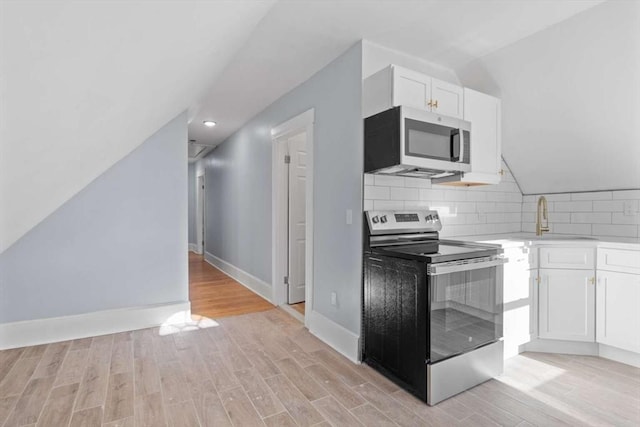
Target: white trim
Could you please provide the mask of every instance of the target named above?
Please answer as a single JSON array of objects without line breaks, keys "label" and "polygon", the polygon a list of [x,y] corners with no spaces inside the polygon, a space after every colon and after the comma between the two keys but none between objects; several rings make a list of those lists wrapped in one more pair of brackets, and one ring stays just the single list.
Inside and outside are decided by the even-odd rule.
[{"label": "white trim", "polygon": [[283,304],[279,306],[282,309],[297,320],[304,324],[305,319],[303,315],[292,307],[291,305],[287,304]]},{"label": "white trim", "polygon": [[621,349],[603,344],[599,344],[599,356],[603,358],[609,359],[614,361],[630,365],[635,367],[640,368],[640,354]]},{"label": "white trim", "polygon": [[[206,230],[205,195],[206,188],[204,188],[206,179],[204,169],[202,173],[196,176],[196,240],[196,254],[202,254],[206,251],[203,242],[203,234]],[[200,178],[202,178],[202,183],[200,179]]]},{"label": "white trim", "polygon": [[258,278],[206,251],[204,257],[205,261],[217,268],[250,290],[272,303],[272,286]]},{"label": "white trim", "polygon": [[540,352],[554,353],[598,356],[598,344],[594,342],[585,342],[561,340],[549,339],[535,339],[529,342],[520,347],[525,351]]},{"label": "white trim", "polygon": [[309,311],[307,307],[309,322],[309,331],[321,340],[355,363],[360,363],[359,340],[359,336],[321,314],[315,311]]},{"label": "white trim", "polygon": [[141,329],[182,322],[190,317],[190,303],[189,301],[101,311],[68,316],[22,321],[0,324],[0,350],[21,347],[57,342]]},{"label": "white trim", "polygon": [[198,249],[198,245],[195,243],[189,243],[189,251],[193,252],[197,254],[199,254]]},{"label": "white trim", "polygon": [[271,132],[272,138],[272,274],[272,301],[279,306],[287,303],[286,288],[282,279],[286,274],[286,268],[282,260],[283,254],[286,254],[286,234],[283,230],[283,218],[286,214],[286,205],[283,205],[282,184],[285,173],[285,166],[280,160],[282,156],[282,144],[278,143],[280,139],[296,134],[304,130],[306,134],[307,159],[306,170],[306,205],[305,209],[306,217],[305,280],[305,326],[309,329],[310,321],[310,314],[313,309],[313,236],[314,225],[313,221],[314,195],[314,128],[315,112],[312,108],[273,128]]}]

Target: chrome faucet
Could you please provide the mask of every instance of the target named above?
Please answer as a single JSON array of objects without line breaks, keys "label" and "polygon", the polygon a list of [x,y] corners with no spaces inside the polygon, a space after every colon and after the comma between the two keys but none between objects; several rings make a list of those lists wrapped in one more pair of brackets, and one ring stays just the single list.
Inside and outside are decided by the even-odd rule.
[{"label": "chrome faucet", "polygon": [[[550,230],[548,223],[548,207],[546,198],[544,196],[540,196],[538,200],[537,206],[536,227],[536,235],[541,236],[545,232],[549,232]],[[542,225],[543,218],[545,221],[545,226]]]}]

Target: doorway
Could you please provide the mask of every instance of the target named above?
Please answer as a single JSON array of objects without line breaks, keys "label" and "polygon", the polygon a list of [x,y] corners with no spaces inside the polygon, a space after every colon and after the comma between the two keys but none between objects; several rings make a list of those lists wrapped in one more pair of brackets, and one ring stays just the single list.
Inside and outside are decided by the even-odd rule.
[{"label": "doorway", "polygon": [[296,317],[307,322],[312,306],[311,302],[312,288],[312,213],[313,187],[312,183],[313,123],[313,110],[309,110],[272,130],[273,146],[273,195],[274,199],[273,231],[274,301]]},{"label": "doorway", "polygon": [[205,199],[205,179],[204,175],[197,176],[196,189],[196,223],[197,253],[203,256],[205,249],[204,243],[205,227],[205,210],[204,205]]}]

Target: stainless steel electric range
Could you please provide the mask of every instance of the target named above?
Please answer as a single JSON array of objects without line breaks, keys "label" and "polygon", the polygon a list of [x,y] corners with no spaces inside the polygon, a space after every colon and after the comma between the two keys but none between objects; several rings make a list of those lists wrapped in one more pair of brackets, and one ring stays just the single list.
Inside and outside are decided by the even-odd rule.
[{"label": "stainless steel electric range", "polygon": [[364,254],[364,283],[362,360],[432,406],[445,399],[501,374],[503,369],[503,294],[503,265],[506,261],[498,246],[438,239],[442,225],[437,211],[418,210],[414,211],[369,211],[365,213]]}]

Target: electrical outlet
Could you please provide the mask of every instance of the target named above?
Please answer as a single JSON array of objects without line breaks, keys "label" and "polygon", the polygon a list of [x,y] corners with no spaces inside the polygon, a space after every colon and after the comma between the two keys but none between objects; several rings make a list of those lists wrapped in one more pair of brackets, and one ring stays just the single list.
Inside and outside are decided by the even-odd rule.
[{"label": "electrical outlet", "polygon": [[332,292],[331,295],[331,305],[336,306],[337,306],[337,294],[336,292]]}]

